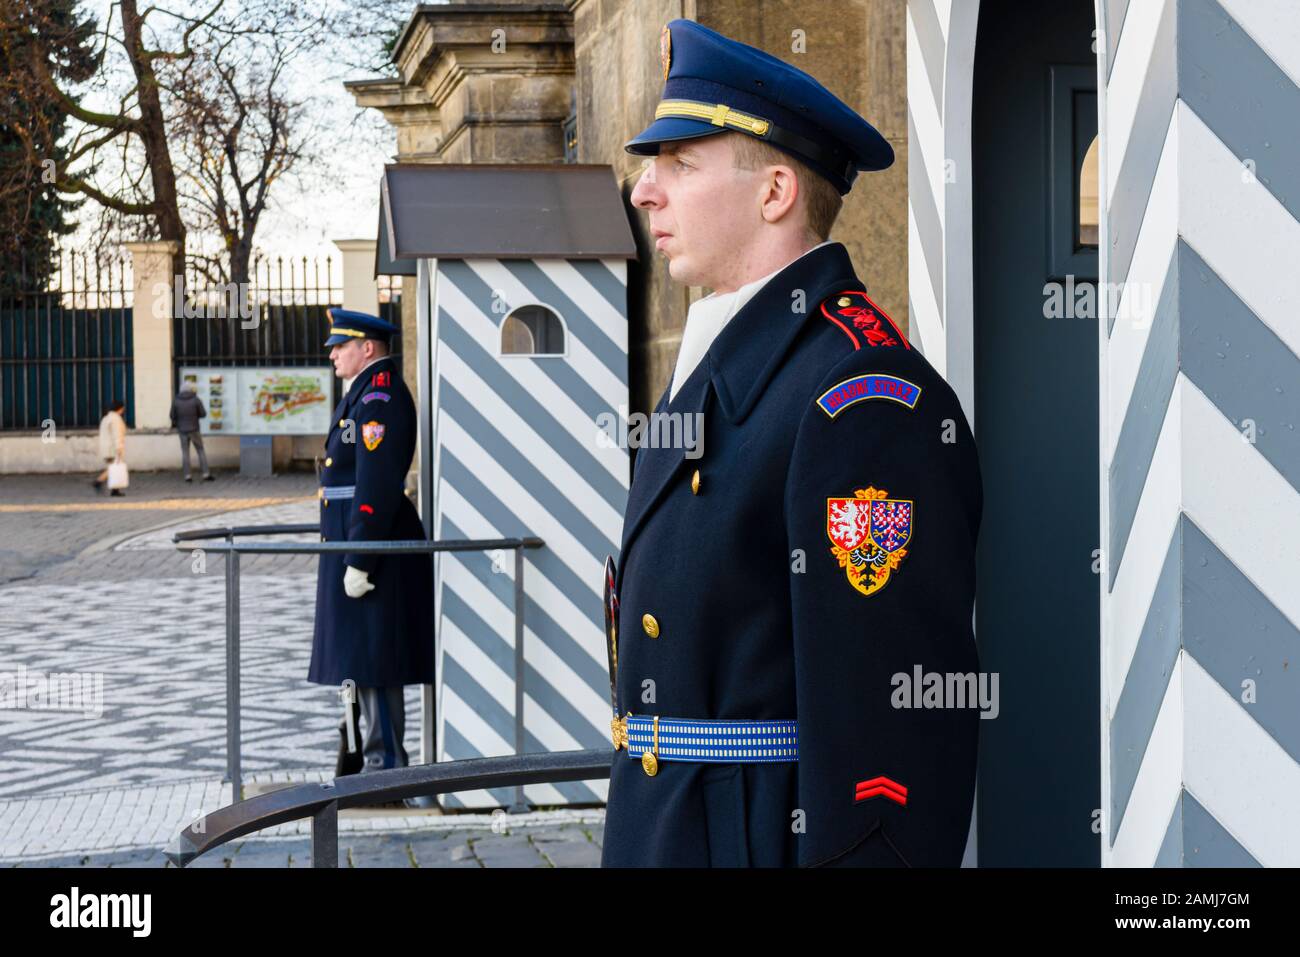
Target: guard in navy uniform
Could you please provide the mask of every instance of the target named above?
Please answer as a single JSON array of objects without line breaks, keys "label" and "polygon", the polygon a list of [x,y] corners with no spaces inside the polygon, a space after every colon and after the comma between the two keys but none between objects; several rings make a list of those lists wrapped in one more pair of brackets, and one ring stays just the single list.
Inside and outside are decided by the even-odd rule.
[{"label": "guard in navy uniform", "polygon": [[[703,439],[688,448],[644,444],[637,451],[608,621],[615,686],[614,748],[603,850],[605,866],[959,866],[967,839],[974,795],[979,715],[974,689],[979,666],[972,630],[976,543],[983,501],[976,449],[956,394],[872,298],[841,244],[827,241],[826,207],[848,192],[858,172],[889,167],[894,151],[873,127],[809,76],[770,56],[686,20],[674,20],[660,38],[666,86],[653,123],[625,148],[651,157],[632,195],[677,281],[715,290],[691,306],[672,383],[657,404],[649,429],[699,414]],[[757,162],[743,156],[748,137],[772,148]]]},{"label": "guard in navy uniform", "polygon": [[[364,730],[361,746],[365,771],[405,766],[403,686],[434,682],[434,638],[431,555],[334,554],[320,556],[310,681],[339,687],[347,678],[355,682]],[[398,328],[374,316],[331,308],[331,329],[326,342],[338,377],[354,380],[333,414],[320,481],[320,524],[322,541],[422,540],[426,538],[417,510],[404,493],[405,478],[414,456],[418,422],[414,403],[387,348]],[[342,758],[337,773],[352,770]]]}]

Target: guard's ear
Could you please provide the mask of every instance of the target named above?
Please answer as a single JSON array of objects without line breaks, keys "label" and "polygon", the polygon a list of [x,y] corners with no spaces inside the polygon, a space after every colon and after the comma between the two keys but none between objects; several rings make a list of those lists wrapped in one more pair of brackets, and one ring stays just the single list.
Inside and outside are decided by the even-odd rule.
[{"label": "guard's ear", "polygon": [[767,176],[761,206],[761,214],[766,221],[774,223],[793,212],[801,188],[796,171],[790,165],[778,163],[767,166],[766,171]]}]

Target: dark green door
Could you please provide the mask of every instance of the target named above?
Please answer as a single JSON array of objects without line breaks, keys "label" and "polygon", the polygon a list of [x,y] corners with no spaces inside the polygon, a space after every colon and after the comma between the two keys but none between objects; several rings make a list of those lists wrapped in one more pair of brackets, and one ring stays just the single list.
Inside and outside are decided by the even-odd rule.
[{"label": "dark green door", "polygon": [[1095,180],[1082,172],[1095,167],[1096,99],[1092,0],[1058,0],[1050,4],[982,0],[976,52],[972,134],[976,400],[974,416],[986,494],[980,543],[976,622],[982,669],[999,674],[1000,715],[982,722],[978,799],[978,854],[980,866],[1098,866],[1100,853],[1094,813],[1100,802],[1099,719],[1099,575],[1094,572],[1099,533],[1098,474],[1098,328],[1094,293],[1097,276]]}]

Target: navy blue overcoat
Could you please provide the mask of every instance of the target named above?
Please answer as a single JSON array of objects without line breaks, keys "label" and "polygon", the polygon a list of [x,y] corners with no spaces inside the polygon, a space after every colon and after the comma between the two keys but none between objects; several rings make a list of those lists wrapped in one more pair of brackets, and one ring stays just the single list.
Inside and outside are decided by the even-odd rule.
[{"label": "navy blue overcoat", "polygon": [[[430,555],[335,554],[320,556],[313,644],[308,680],[336,686],[349,677],[359,686],[388,686],[434,682],[434,637],[432,564]],[[414,455],[418,422],[414,402],[392,358],[385,357],[364,368],[334,411],[321,480],[323,487],[355,487],[354,497],[320,502],[320,528],[323,541],[425,540],[426,536],[416,508],[404,493],[404,483]],[[375,588],[359,598],[348,598],[342,584],[347,565],[366,571]]]},{"label": "navy blue overcoat", "polygon": [[954,391],[866,294],[842,243],[809,252],[776,275],[730,320],[671,403],[666,390],[655,413],[703,414],[703,445],[697,449],[642,447],[637,451],[616,578],[619,713],[695,719],[798,720],[797,763],[708,764],[663,760],[652,777],[624,750],[617,754],[610,783],[602,858],[606,866],[957,866],[966,843],[974,793],[979,719],[976,704],[927,693],[928,707],[908,689],[917,676],[933,690],[933,673],[969,689],[979,667],[972,629],[976,543],[982,508],[982,489],[974,440]]}]

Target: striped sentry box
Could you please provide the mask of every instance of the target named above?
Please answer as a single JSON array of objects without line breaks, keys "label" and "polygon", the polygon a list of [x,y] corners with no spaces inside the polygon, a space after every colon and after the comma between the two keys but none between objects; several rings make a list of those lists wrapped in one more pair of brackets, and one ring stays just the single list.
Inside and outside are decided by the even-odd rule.
[{"label": "striped sentry box", "polygon": [[[1295,252],[1300,246],[1300,36],[1294,4],[1281,0],[1099,0],[1095,3],[1100,143],[1100,258],[1104,297],[1098,339],[1100,436],[1101,626],[1101,858],[1103,866],[1300,866],[1300,707],[1295,651],[1300,645],[1300,452],[1296,396],[1300,394],[1300,299]],[[953,386],[974,423],[981,412],[975,407],[971,147],[972,82],[981,3],[907,0],[909,337]]]},{"label": "striped sentry box", "polygon": [[[438,259],[433,277],[436,303],[434,533],[438,539],[480,539],[532,534],[546,541],[543,549],[525,551],[525,750],[548,751],[609,747],[609,683],[603,640],[602,588],[604,556],[618,554],[630,474],[627,449],[597,439],[601,414],[627,414],[626,262],[622,259]],[[514,752],[514,556],[459,553],[439,556],[436,579],[440,647],[437,737],[440,761],[507,754]],[[563,350],[553,355],[502,354],[502,321],[515,310],[528,305],[546,306],[561,322]],[[529,785],[525,797],[537,804],[597,803],[606,799],[606,782]],[[447,794],[447,807],[496,807],[512,803],[513,789]]]}]

